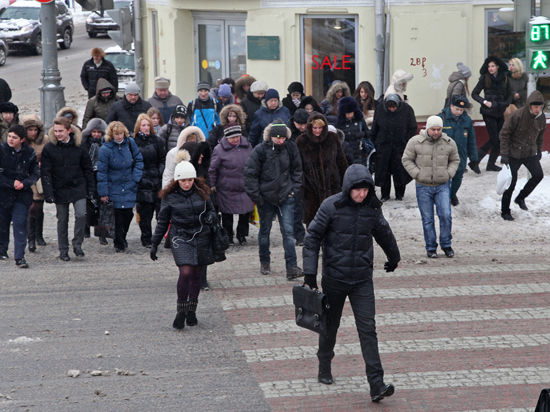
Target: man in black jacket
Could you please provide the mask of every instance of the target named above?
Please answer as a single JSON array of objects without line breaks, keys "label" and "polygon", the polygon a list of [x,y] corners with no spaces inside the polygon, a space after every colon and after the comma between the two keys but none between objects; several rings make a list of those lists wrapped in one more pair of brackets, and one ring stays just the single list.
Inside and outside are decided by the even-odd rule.
[{"label": "man in black jacket", "polygon": [[96,95],[96,86],[99,79],[103,78],[109,82],[115,88],[115,94],[118,89],[118,77],[116,69],[112,63],[105,59],[105,52],[100,48],[93,48],[91,52],[92,58],[84,62],[81,72],[81,82],[84,88],[88,93],[88,98],[90,99]]},{"label": "man in black jacket", "polygon": [[110,107],[106,121],[107,125],[113,121],[120,121],[125,125],[131,135],[133,136],[134,127],[140,113],[146,113],[149,108],[151,108],[151,104],[140,97],[141,89],[135,82],[129,82],[126,87],[124,98],[116,102]]},{"label": "man in black jacket", "polygon": [[245,167],[245,189],[248,195],[257,204],[260,221],[260,229],[258,237],[261,272],[264,276],[270,274],[270,242],[269,237],[274,215],[278,216],[285,255],[287,279],[291,280],[303,275],[302,271],[297,265],[294,234],[294,220],[295,194],[300,190],[302,172],[301,159],[296,144],[289,140],[291,133],[289,128],[281,121],[275,121],[264,129],[264,142],[256,146],[247,161]]},{"label": "man in black jacket", "polygon": [[7,252],[9,243],[10,222],[13,223],[14,247],[14,256],[16,265],[21,268],[29,268],[24,256],[27,236],[27,221],[28,211],[33,199],[31,187],[40,178],[40,171],[35,151],[24,143],[26,138],[26,129],[20,125],[13,125],[8,129],[7,142],[0,145],[0,260],[8,260]]},{"label": "man in black jacket", "polygon": [[81,145],[81,131],[75,126],[71,125],[67,118],[55,118],[52,127],[48,133],[48,142],[44,147],[41,158],[41,176],[44,192],[45,202],[56,204],[58,245],[61,260],[66,261],[70,260],[68,253],[69,246],[68,239],[69,204],[73,203],[75,217],[73,245],[73,250],[76,256],[84,256],[81,246],[84,238],[86,219],[86,199],[94,199],[95,186],[91,163],[89,155]]},{"label": "man in black jacket", "polygon": [[353,310],[361,345],[372,401],[377,402],[394,393],[394,386],[383,382],[384,373],[379,355],[375,321],[375,301],[372,275],[373,269],[373,237],[382,248],[388,259],[384,266],[387,272],[394,271],[400,260],[400,253],[393,233],[381,210],[381,202],[376,198],[373,181],[367,167],[359,164],[353,164],[345,172],[342,191],[324,200],[315,217],[308,227],[304,244],[303,259],[305,278],[304,283],[317,290],[316,280],[320,247],[323,245],[323,267],[322,286],[330,307],[328,311],[328,336],[320,335],[317,355],[319,360],[319,382],[332,385],[331,361],[334,356],[336,337],[346,297],[348,297]]}]

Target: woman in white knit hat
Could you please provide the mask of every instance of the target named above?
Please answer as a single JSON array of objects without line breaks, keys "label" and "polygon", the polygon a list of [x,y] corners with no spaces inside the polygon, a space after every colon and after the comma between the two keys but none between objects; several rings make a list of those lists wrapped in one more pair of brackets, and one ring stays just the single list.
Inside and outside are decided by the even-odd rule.
[{"label": "woman in white knit hat", "polygon": [[162,201],[157,224],[152,240],[150,256],[153,261],[157,259],[157,248],[170,223],[169,233],[172,243],[171,249],[175,262],[179,269],[179,278],[177,286],[177,314],[172,326],[177,329],[183,329],[185,325],[192,326],[197,325],[196,311],[201,285],[201,273],[204,267],[215,262],[211,246],[211,225],[216,222],[216,214],[212,203],[209,198],[210,190],[203,178],[198,178],[194,167],[189,161],[191,156],[185,151],[181,152],[186,155],[175,167],[173,180],[159,193]]}]

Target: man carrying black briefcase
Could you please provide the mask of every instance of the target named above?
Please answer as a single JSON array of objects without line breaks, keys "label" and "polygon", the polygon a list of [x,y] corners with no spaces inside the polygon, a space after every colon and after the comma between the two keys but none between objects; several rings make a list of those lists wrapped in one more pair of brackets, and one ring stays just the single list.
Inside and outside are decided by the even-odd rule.
[{"label": "man carrying black briefcase", "polygon": [[331,361],[334,356],[336,337],[345,300],[349,297],[356,323],[370,389],[371,401],[378,402],[394,393],[394,386],[383,382],[384,373],[379,355],[375,321],[375,301],[372,275],[373,259],[373,237],[382,248],[388,259],[384,266],[387,272],[395,271],[400,259],[400,253],[393,233],[381,210],[381,202],[376,198],[373,180],[366,166],[355,164],[349,167],[345,173],[341,192],[324,200],[308,228],[303,247],[304,283],[317,290],[316,278],[319,250],[323,245],[323,265],[322,288],[328,304],[328,329],[326,334],[320,333],[318,355],[319,363],[319,382],[332,385]]}]

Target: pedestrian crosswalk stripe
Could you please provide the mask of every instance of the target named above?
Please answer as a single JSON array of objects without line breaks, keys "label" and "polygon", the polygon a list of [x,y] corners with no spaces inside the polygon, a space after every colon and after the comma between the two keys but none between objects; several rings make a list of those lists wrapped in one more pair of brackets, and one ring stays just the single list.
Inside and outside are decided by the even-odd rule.
[{"label": "pedestrian crosswalk stripe", "polygon": [[[376,319],[377,326],[384,326],[429,323],[462,322],[489,321],[489,320],[550,319],[550,307],[533,307],[531,308],[482,309],[447,311],[400,312],[377,314]],[[282,320],[284,321],[250,323],[244,324],[234,324],[233,327],[236,336],[248,336],[278,333],[294,332],[303,330],[296,325],[295,320]],[[351,327],[355,326],[354,316],[343,316],[340,323],[341,327]]]},{"label": "pedestrian crosswalk stripe", "polygon": [[[508,264],[496,265],[464,265],[434,266],[414,268],[399,268],[394,272],[388,273],[382,270],[374,270],[374,279],[383,278],[395,278],[419,276],[427,276],[455,274],[503,273],[512,272],[535,271],[545,271],[550,272],[550,264]],[[262,287],[280,285],[291,285],[284,276],[258,276],[236,279],[226,279],[215,282],[212,282],[213,286],[225,289],[241,287]]]},{"label": "pedestrian crosswalk stripe", "polygon": [[[527,283],[524,284],[482,285],[452,286],[433,288],[408,288],[386,289],[380,288],[375,291],[377,300],[398,299],[427,298],[444,297],[471,296],[510,295],[521,294],[544,293],[550,292],[550,283]],[[222,301],[223,310],[230,310],[269,307],[279,307],[293,304],[292,296],[289,293],[284,295],[269,296],[254,298],[235,299]]]},{"label": "pedestrian crosswalk stripe", "polygon": [[[505,349],[537,346],[550,344],[550,334],[534,334],[530,335],[512,335],[482,336],[428,339],[423,339],[392,341],[379,341],[379,353],[422,352],[449,351],[456,350],[496,349],[500,348]],[[318,346],[300,346],[294,347],[267,348],[243,351],[248,363],[273,361],[302,359],[316,357]],[[348,344],[336,344],[334,351],[338,355],[361,355],[361,348],[359,343],[350,343]]]},{"label": "pedestrian crosswalk stripe", "polygon": [[[440,388],[455,388],[482,387],[509,385],[536,385],[547,384],[550,380],[550,367],[525,367],[523,368],[500,368],[472,370],[430,371],[389,374],[385,374],[385,381],[393,383],[396,387],[396,393],[400,390],[422,390]],[[365,376],[335,377],[335,385],[325,385],[318,383],[316,377],[301,379],[264,382],[259,383],[266,398],[276,398],[321,395],[331,395],[349,393],[369,393],[369,387]]]}]

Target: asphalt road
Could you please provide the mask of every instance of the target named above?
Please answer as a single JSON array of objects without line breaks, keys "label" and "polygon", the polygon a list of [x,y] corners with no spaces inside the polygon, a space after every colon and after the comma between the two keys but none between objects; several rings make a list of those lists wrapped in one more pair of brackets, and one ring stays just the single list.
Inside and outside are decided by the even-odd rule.
[{"label": "asphalt road", "polygon": [[[6,65],[0,68],[0,76],[6,80],[12,89],[12,100],[19,108],[21,113],[40,113],[40,93],[42,66],[42,56],[38,56],[26,51],[12,52],[8,57]],[[87,35],[84,23],[75,24],[75,31],[71,48],[67,50],[58,49],[58,63],[62,78],[62,84],[65,88],[64,93],[67,104],[76,107],[84,106],[87,99],[87,95],[80,82],[80,73],[83,62],[90,57],[90,50],[94,47],[100,47],[104,49],[116,45],[109,37],[98,37],[91,40]]]}]

